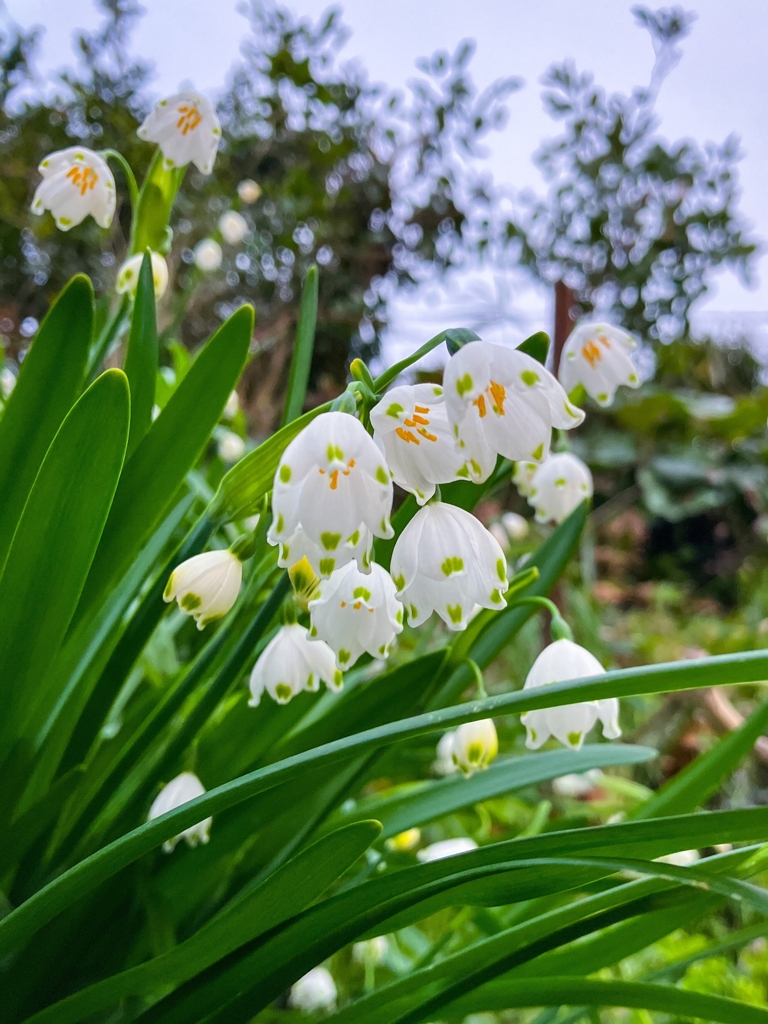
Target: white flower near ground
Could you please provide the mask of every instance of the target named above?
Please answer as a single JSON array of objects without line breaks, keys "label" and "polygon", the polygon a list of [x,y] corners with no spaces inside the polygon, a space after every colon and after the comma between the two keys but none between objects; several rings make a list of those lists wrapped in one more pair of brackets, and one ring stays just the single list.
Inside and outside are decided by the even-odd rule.
[{"label": "white flower near ground", "polygon": [[329,579],[321,582],[308,605],[311,621],[310,637],[323,639],[335,653],[338,667],[345,671],[352,666],[365,651],[375,658],[386,658],[396,635],[402,631],[403,609],[396,596],[395,586],[389,574],[376,563],[371,564],[371,574],[362,574],[354,561],[333,572]]},{"label": "white flower near ground", "polygon": [[317,544],[309,538],[301,527],[279,545],[278,565],[284,568],[290,568],[306,556],[316,575],[326,579],[336,570],[353,561],[365,572],[370,571],[373,535],[367,527],[363,526],[348,538],[340,543],[330,552],[321,544]]},{"label": "white flower near ground", "polygon": [[431,384],[402,385],[391,389],[371,411],[370,418],[374,431],[374,439],[385,456],[395,482],[416,497],[421,506],[434,495],[436,485],[459,479],[464,459],[459,455],[446,412],[442,388]]},{"label": "white flower near ground", "polygon": [[[148,821],[155,819],[203,795],[206,791],[199,779],[194,773],[185,771],[174,778],[164,787],[152,803],[148,815]],[[198,843],[207,844],[213,817],[208,817],[202,821],[186,829],[163,844],[163,850],[170,854],[180,840],[184,839],[190,847],[196,847]]]},{"label": "white flower near ground", "polygon": [[606,323],[586,323],[577,327],[568,338],[562,351],[559,374],[560,382],[569,394],[579,383],[590,396],[602,406],[609,406],[612,402],[617,388],[622,385],[637,388],[640,382],[637,370],[631,358],[631,353],[637,345],[630,334],[619,327]]},{"label": "white flower near ground", "polygon": [[230,394],[224,409],[224,418],[231,420],[236,416],[240,408],[240,403],[237,391],[233,390]]},{"label": "white flower near ground", "polygon": [[240,243],[248,233],[249,229],[248,224],[244,217],[236,211],[228,210],[223,213],[220,217],[218,223],[219,230],[225,242],[230,245],[236,245]]},{"label": "white flower near ground", "polygon": [[478,847],[475,841],[467,837],[443,840],[432,844],[417,852],[417,859],[423,863],[429,863],[476,850]]},{"label": "white flower near ground", "polygon": [[577,798],[585,796],[592,792],[602,779],[602,772],[598,769],[591,769],[582,774],[570,773],[552,780],[552,790],[559,796]]},{"label": "white flower near ground", "polygon": [[16,385],[17,379],[16,374],[8,367],[4,367],[0,373],[0,393],[4,399],[8,399]]},{"label": "white flower near ground", "polygon": [[337,989],[332,976],[326,968],[320,966],[312,969],[295,983],[291,988],[288,1001],[290,1006],[305,1013],[312,1013],[323,1010],[331,1010],[335,1008],[337,996]]},{"label": "white flower near ground", "polygon": [[592,475],[587,465],[576,456],[570,453],[557,453],[549,456],[548,460],[536,469],[527,498],[528,503],[535,509],[536,520],[542,523],[553,521],[559,524],[565,519],[586,499],[592,497],[594,489]]},{"label": "white flower near ground", "polygon": [[232,431],[225,431],[221,437],[218,444],[218,453],[222,460],[228,463],[234,463],[240,460],[245,453],[246,445],[244,439]]},{"label": "white flower near ground", "polygon": [[436,747],[436,754],[435,759],[431,766],[431,770],[437,775],[444,776],[455,774],[459,769],[453,757],[453,746],[455,731],[450,731],[443,734]]},{"label": "white flower near ground", "polygon": [[526,538],[530,530],[528,520],[518,513],[510,512],[505,512],[501,518],[501,523],[511,541],[520,541]]},{"label": "white flower near ground", "polygon": [[476,605],[493,609],[504,607],[503,595],[508,587],[504,553],[496,540],[473,515],[455,506],[440,502],[432,502],[422,508],[406,526],[395,544],[391,561],[391,572],[400,597],[408,609],[410,625],[418,626],[435,611],[452,631],[464,629]]},{"label": "white flower near ground", "polygon": [[88,148],[76,146],[52,153],[45,157],[37,168],[43,179],[36,189],[30,209],[34,214],[41,215],[47,210],[51,212],[57,227],[64,232],[69,230],[91,215],[100,227],[107,228],[111,225],[116,207],[116,193],[114,177],[104,158]]},{"label": "white flower near ground", "polygon": [[681,867],[687,867],[691,866],[700,860],[700,854],[698,850],[684,850],[657,858],[655,859],[659,862]]},{"label": "white flower near ground", "polygon": [[197,243],[193,251],[193,257],[195,265],[200,271],[207,273],[217,271],[221,266],[223,256],[222,249],[218,242],[211,238],[204,238]]},{"label": "white flower near ground", "polygon": [[389,947],[386,936],[378,936],[373,938],[355,943],[352,949],[353,958],[355,962],[363,964],[369,963],[378,964],[382,962],[387,955]]},{"label": "white flower near ground", "polygon": [[265,691],[279,704],[286,704],[300,691],[316,692],[322,680],[331,690],[338,691],[342,686],[342,673],[337,669],[334,652],[325,642],[310,639],[307,628],[295,623],[283,625],[264,649],[251,672],[249,683],[251,695],[248,706],[258,706]]},{"label": "white flower near ground", "polygon": [[375,442],[356,418],[346,413],[333,411],[319,415],[295,437],[283,453],[275,475],[272,501],[273,521],[268,534],[270,544],[290,544],[299,527],[310,541],[325,551],[327,559],[335,559],[338,570],[340,560],[348,560],[343,545],[359,550],[363,526],[374,535],[385,539],[393,536],[390,518],[393,496],[393,486],[388,468]]},{"label": "white flower near ground", "polygon": [[[139,253],[126,260],[119,269],[116,282],[116,290],[118,294],[128,293],[133,297],[136,292],[143,258],[143,254]],[[152,251],[151,256],[151,264],[155,298],[159,300],[164,295],[167,288],[169,277],[167,262],[161,254]]]},{"label": "white flower near ground", "polygon": [[444,376],[444,389],[447,414],[453,428],[464,463],[464,475],[479,483],[487,479],[495,468],[497,453],[509,459],[541,462],[547,457],[553,427],[569,429],[583,422],[584,413],[570,403],[565,392],[554,376],[533,358],[517,350],[478,341],[466,344],[448,361]]},{"label": "white flower near ground", "polygon": [[180,609],[195,619],[198,629],[202,630],[210,622],[225,615],[233,606],[239,594],[242,581],[242,562],[229,550],[215,550],[201,553],[183,562],[171,573],[163,595],[167,604],[175,599]]},{"label": "white flower near ground", "polygon": [[467,779],[478,770],[486,770],[498,754],[498,739],[495,725],[492,719],[484,719],[460,725],[452,736],[452,759]]},{"label": "white flower near ground", "polygon": [[[520,720],[527,730],[526,745],[531,749],[538,749],[551,735],[572,749],[580,750],[585,736],[599,719],[602,723],[603,735],[609,739],[617,739],[622,735],[618,724],[619,702],[616,697],[530,711],[523,714]],[[529,672],[524,685],[525,690],[550,684],[605,674],[605,669],[589,651],[567,639],[559,639],[548,646],[540,653]]]},{"label": "white flower near ground", "polygon": [[244,179],[238,184],[237,189],[238,196],[241,202],[251,205],[256,202],[262,193],[261,187],[252,179]]},{"label": "white flower near ground", "polygon": [[183,167],[192,161],[200,172],[207,175],[211,173],[221,135],[221,126],[213,106],[207,98],[192,90],[186,90],[159,101],[136,132],[141,140],[158,144],[163,155],[165,168]]}]

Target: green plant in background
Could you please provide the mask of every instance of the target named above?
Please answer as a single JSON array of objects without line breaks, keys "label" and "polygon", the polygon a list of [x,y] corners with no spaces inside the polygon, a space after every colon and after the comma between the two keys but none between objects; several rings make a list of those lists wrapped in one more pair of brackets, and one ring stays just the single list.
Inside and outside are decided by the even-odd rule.
[{"label": "green plant in background", "polygon": [[[728,685],[757,686],[768,672],[768,656],[760,651],[610,671],[571,639],[569,626],[547,595],[567,571],[589,516],[576,458],[543,487],[553,425],[564,431],[584,418],[545,365],[548,341],[537,334],[516,351],[484,343],[466,329],[447,329],[375,379],[362,359],[352,363],[352,381],[339,399],[302,414],[318,314],[318,273],[307,272],[282,427],[228,470],[207,452],[247,361],[254,311],[244,304],[188,359],[178,351],[175,388],[159,370],[152,253],[141,248],[135,288],[127,287],[113,321],[95,329],[92,285],[79,275],[62,291],[40,327],[0,419],[0,471],[4,500],[0,521],[0,824],[0,964],[4,1021],[246,1022],[323,1014],[343,1022],[414,1022],[534,1007],[573,1007],[575,1016],[612,1005],[740,1024],[768,1020],[757,993],[726,967],[703,984],[692,963],[763,936],[768,897],[760,884],[768,819],[765,808],[701,809],[764,732],[768,705],[760,703],[743,725],[655,792],[628,779],[620,769],[653,761],[657,751],[634,744],[583,742],[599,717],[605,738],[619,738],[619,700]],[[160,143],[133,204],[132,237],[162,248],[187,161],[212,159],[218,121],[204,98],[190,91],[161,101],[140,132]],[[113,153],[50,153],[37,198],[66,228],[90,214],[102,216]],[[514,471],[543,518],[560,522],[515,573],[498,540],[470,513],[509,481]],[[517,691],[484,683],[500,653],[514,651],[526,623],[541,609],[550,611],[552,640]],[[714,941],[688,948],[669,977],[654,977],[653,956],[665,937],[714,919],[723,924]],[[391,385],[422,355],[445,342],[450,354],[444,385]],[[98,370],[124,319],[128,326],[123,369]],[[550,733],[566,745],[523,755],[521,715],[533,749]],[[648,959],[626,977],[619,966],[649,949]],[[393,476],[409,495],[392,515]],[[608,340],[602,358],[618,373],[619,351]]]}]

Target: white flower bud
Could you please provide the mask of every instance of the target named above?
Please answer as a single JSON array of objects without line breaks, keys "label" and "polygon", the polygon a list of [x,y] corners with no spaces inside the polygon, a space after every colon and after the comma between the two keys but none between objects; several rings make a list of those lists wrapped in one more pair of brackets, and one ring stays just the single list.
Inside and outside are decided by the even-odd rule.
[{"label": "white flower bud", "polygon": [[351,415],[335,411],[319,415],[286,447],[275,475],[272,501],[273,521],[268,534],[269,543],[290,545],[299,527],[313,544],[324,550],[328,563],[323,572],[339,568],[352,556],[344,547],[360,550],[363,526],[376,536],[389,539],[393,534],[390,519],[393,491],[390,473],[378,448],[361,423]]},{"label": "white flower bud", "polygon": [[446,776],[454,774],[458,771],[458,766],[453,757],[453,746],[455,731],[450,731],[443,734],[438,743],[436,749],[436,756],[434,761],[431,766],[431,770],[436,774],[442,776]]},{"label": "white flower bud", "polygon": [[245,452],[245,440],[237,434],[231,431],[225,431],[221,437],[218,444],[218,453],[222,460],[228,463],[234,463],[240,460]]},{"label": "white flower bud", "polygon": [[38,169],[43,179],[36,190],[31,207],[32,213],[40,215],[49,209],[59,230],[66,231],[79,224],[90,214],[101,228],[107,228],[111,225],[116,207],[116,194],[114,177],[104,158],[87,148],[76,146],[50,154],[39,164]]},{"label": "white flower bud", "polygon": [[453,734],[452,747],[452,759],[465,777],[470,777],[476,770],[486,770],[498,754],[498,741],[496,729],[492,718],[461,724]]},{"label": "white flower bud", "polygon": [[560,365],[559,378],[566,391],[570,393],[580,383],[589,395],[602,406],[609,406],[612,402],[617,388],[622,385],[637,388],[640,383],[637,370],[632,361],[630,354],[636,346],[633,337],[622,329],[608,323],[586,323],[577,327],[568,338],[563,349]]},{"label": "white flower bud", "polygon": [[205,238],[198,242],[193,251],[194,258],[194,262],[197,268],[203,272],[213,272],[219,269],[222,263],[223,255],[220,245],[213,238]]},{"label": "white flower bud", "polygon": [[[138,285],[139,275],[144,255],[140,253],[129,258],[123,263],[118,272],[116,283],[116,290],[118,294],[128,293],[134,297]],[[155,298],[159,300],[165,293],[168,284],[169,276],[167,263],[164,257],[158,253],[152,252],[151,257],[151,264]]]},{"label": "white flower bud", "polygon": [[473,851],[477,849],[477,842],[467,837],[448,839],[434,843],[417,853],[417,859],[424,864]]},{"label": "white flower bud", "polygon": [[391,389],[371,411],[370,417],[374,432],[374,439],[385,456],[395,482],[404,489],[414,494],[419,504],[423,504],[434,495],[436,485],[460,479],[464,459],[459,455],[447,416],[441,387],[431,384],[403,385]]},{"label": "white flower bud", "polygon": [[158,102],[136,132],[141,140],[157,143],[163,155],[165,168],[183,167],[192,161],[203,174],[211,174],[221,135],[221,126],[213,106],[205,97],[191,90],[186,90]]},{"label": "white flower bud", "polygon": [[251,179],[245,179],[238,184],[237,189],[239,199],[244,203],[249,205],[255,203],[262,194],[262,190],[258,183]]},{"label": "white flower bud", "polygon": [[[619,704],[617,697],[600,700],[530,711],[521,715],[521,721],[527,730],[526,745],[531,749],[538,749],[551,735],[573,749],[580,749],[585,736],[600,718],[604,737],[617,740],[622,734],[618,724]],[[596,658],[582,647],[567,639],[559,639],[545,648],[539,655],[528,674],[524,689],[560,682],[604,674],[605,670]]]},{"label": "white flower bud", "polygon": [[325,642],[310,639],[306,628],[298,624],[287,624],[282,626],[275,636],[263,650],[252,671],[249,684],[251,695],[248,706],[257,706],[265,690],[279,704],[286,704],[300,691],[317,692],[321,679],[331,690],[339,690],[343,685],[341,672],[336,667],[334,653]]},{"label": "white flower bud", "polygon": [[[197,776],[191,772],[182,772],[168,783],[153,801],[148,814],[148,821],[155,819],[203,795],[206,791]],[[186,829],[178,835],[163,843],[163,850],[167,853],[172,852],[179,841],[183,838],[190,847],[196,847],[198,843],[207,844],[213,817],[209,817]]]},{"label": "white flower bud", "polygon": [[517,350],[478,341],[465,344],[449,361],[444,374],[444,387],[446,407],[465,465],[466,475],[476,482],[484,482],[495,468],[497,453],[511,460],[543,461],[549,449],[552,427],[567,429],[581,424],[584,413],[571,404],[557,380],[535,359]]},{"label": "white flower bud", "polygon": [[352,950],[353,958],[355,962],[363,964],[369,963],[374,965],[382,962],[388,954],[388,942],[386,936],[378,936],[367,940],[355,943]]},{"label": "white flower bud", "polygon": [[561,523],[587,498],[591,498],[593,494],[593,482],[590,470],[579,458],[569,453],[552,454],[546,462],[537,468],[532,480],[527,500],[530,505],[536,509],[536,521]]},{"label": "white flower bud", "polygon": [[529,532],[529,525],[527,520],[522,516],[513,512],[505,512],[501,518],[501,522],[508,536],[511,541],[521,541],[525,539]]},{"label": "white flower bud", "polygon": [[225,615],[233,606],[239,593],[242,581],[242,563],[230,550],[215,550],[196,555],[181,564],[172,572],[165,589],[163,597],[166,602],[176,600],[180,609],[194,618],[200,631],[210,622]]},{"label": "white flower bud", "polygon": [[335,1007],[337,996],[337,991],[335,983],[329,971],[322,966],[314,968],[296,982],[291,988],[288,1002],[290,1006],[305,1013],[312,1013],[324,1010],[331,1010]]},{"label": "white flower bud", "polygon": [[231,420],[236,416],[240,408],[239,397],[237,391],[232,391],[228,399],[224,409],[224,418]]},{"label": "white flower bud", "polygon": [[405,528],[396,542],[391,561],[391,572],[400,597],[408,609],[410,625],[416,626],[425,621],[435,610],[451,630],[464,630],[476,605],[493,609],[505,607],[503,595],[508,587],[504,554],[498,543],[473,515],[455,506],[440,502],[432,502],[421,509]]},{"label": "white flower bud", "polygon": [[355,562],[351,562],[320,583],[308,605],[311,619],[310,636],[324,640],[335,653],[338,667],[344,671],[352,667],[364,651],[376,658],[386,658],[396,635],[402,631],[403,609],[396,596],[394,584],[389,574],[376,563],[372,563],[370,575],[361,573]]},{"label": "white flower bud", "polygon": [[218,223],[219,230],[225,242],[230,245],[236,245],[240,243],[248,233],[249,229],[248,224],[244,217],[239,213],[232,210],[227,210],[220,217]]}]

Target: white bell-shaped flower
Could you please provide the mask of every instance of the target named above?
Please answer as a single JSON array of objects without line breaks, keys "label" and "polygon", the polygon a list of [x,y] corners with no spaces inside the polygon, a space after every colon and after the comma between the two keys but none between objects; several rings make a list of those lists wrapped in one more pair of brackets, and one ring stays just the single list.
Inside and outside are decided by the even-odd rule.
[{"label": "white bell-shaped flower", "polygon": [[246,445],[245,440],[239,435],[231,431],[227,430],[222,432],[218,444],[218,454],[223,461],[232,464],[237,462],[245,455]]},{"label": "white bell-shaped flower", "polygon": [[[199,779],[194,773],[185,771],[174,778],[164,787],[152,803],[148,815],[148,821],[155,819],[203,795],[206,791]],[[208,818],[186,829],[178,835],[163,843],[163,850],[167,853],[172,852],[179,841],[183,838],[190,847],[196,847],[198,843],[207,844],[213,817]]]},{"label": "white bell-shaped flower", "polygon": [[[599,719],[602,723],[603,735],[609,739],[617,739],[622,735],[618,724],[619,704],[617,697],[530,711],[520,717],[527,731],[526,744],[530,749],[538,749],[551,735],[574,750],[580,749],[585,736]],[[528,674],[524,689],[604,674],[605,670],[598,660],[584,648],[567,639],[559,639],[549,645],[540,653]]]},{"label": "white bell-shaped flower", "polygon": [[239,594],[242,581],[242,564],[237,556],[229,550],[215,550],[201,553],[183,562],[172,572],[162,596],[167,603],[176,600],[180,609],[194,618],[200,631],[210,622],[225,615],[233,606]]},{"label": "white bell-shaped flower", "polygon": [[324,641],[310,639],[306,628],[297,623],[283,625],[264,649],[252,671],[249,684],[251,695],[248,706],[257,706],[265,690],[279,704],[286,704],[300,691],[316,692],[322,680],[333,691],[342,687],[342,673],[336,667],[335,654]]},{"label": "white bell-shaped flower", "polygon": [[326,579],[336,570],[354,560],[364,572],[370,571],[373,535],[367,527],[362,526],[345,540],[340,542],[331,552],[322,544],[317,544],[309,538],[300,526],[293,534],[279,545],[278,566],[289,568],[306,557],[316,575]]},{"label": "white bell-shaped flower", "polygon": [[396,596],[395,586],[389,574],[376,563],[372,563],[370,575],[361,573],[354,561],[331,574],[328,580],[322,581],[308,605],[311,619],[310,636],[324,640],[335,652],[338,667],[346,672],[365,651],[375,658],[386,658],[396,635],[402,631],[403,609]]},{"label": "white bell-shaped flower", "polygon": [[391,389],[371,411],[370,418],[374,431],[374,439],[385,456],[395,482],[404,489],[414,494],[419,504],[423,504],[434,495],[436,485],[459,479],[464,461],[460,455],[447,417],[442,388],[432,384],[402,385]]},{"label": "white bell-shaped flower", "polygon": [[522,496],[527,497],[530,495],[533,484],[533,479],[540,464],[526,461],[516,461],[512,477],[512,481],[515,485]]},{"label": "white bell-shaped flower", "polygon": [[104,158],[88,148],[76,146],[52,153],[44,158],[37,168],[44,179],[37,187],[31,206],[32,213],[40,215],[49,209],[59,230],[66,231],[79,224],[90,214],[101,228],[107,228],[111,225],[116,207],[116,193],[114,177]]},{"label": "white bell-shaped flower", "polygon": [[451,630],[464,630],[476,605],[492,609],[504,608],[504,595],[508,587],[504,553],[496,540],[473,515],[455,506],[440,502],[433,502],[423,507],[406,526],[395,544],[391,561],[391,572],[400,597],[408,610],[410,624],[417,627],[435,611]]},{"label": "white bell-shaped flower", "polygon": [[386,936],[378,936],[373,938],[355,943],[352,951],[354,961],[361,964],[380,964],[386,957],[389,949],[389,945]]},{"label": "white bell-shaped flower", "polygon": [[566,392],[570,393],[580,383],[587,393],[602,406],[609,406],[612,402],[617,388],[622,385],[637,388],[640,383],[637,370],[631,358],[631,353],[637,346],[630,333],[609,323],[586,323],[577,327],[566,340],[561,356],[559,378]]},{"label": "white bell-shaped flower", "polygon": [[513,512],[505,512],[501,518],[501,523],[511,541],[519,542],[525,539],[529,532],[530,527],[528,522],[524,517],[517,513]]},{"label": "white bell-shaped flower", "polygon": [[479,341],[465,344],[448,362],[444,376],[445,406],[465,464],[466,475],[478,483],[488,478],[495,467],[497,453],[511,460],[543,461],[548,453],[552,428],[571,429],[584,420],[583,412],[570,403],[565,392],[554,376],[532,357],[520,351]]},{"label": "white bell-shaped flower", "polygon": [[268,534],[270,544],[290,544],[299,527],[310,541],[339,563],[347,557],[342,546],[347,545],[357,550],[365,526],[376,536],[389,539],[393,534],[390,519],[393,496],[391,475],[377,446],[357,418],[346,413],[333,411],[319,415],[286,447],[275,475],[272,501],[273,521]]},{"label": "white bell-shaped flower", "polygon": [[137,134],[142,140],[156,143],[162,152],[166,169],[185,166],[192,161],[203,174],[211,174],[221,135],[221,126],[213,105],[203,96],[191,90],[186,90],[158,102],[139,128]]},{"label": "white bell-shaped flower", "polygon": [[527,498],[528,503],[536,510],[536,520],[541,523],[552,521],[559,524],[570,515],[581,502],[593,496],[593,481],[591,472],[585,463],[577,457],[569,453],[558,453],[550,456],[545,463],[538,467],[534,475]]},{"label": "white bell-shaped flower", "polygon": [[454,774],[458,771],[458,767],[453,758],[453,744],[455,731],[450,731],[443,734],[437,745],[435,759],[431,766],[431,770],[436,774],[442,776],[446,776]]},{"label": "white bell-shaped flower", "polygon": [[433,843],[417,853],[417,859],[423,863],[429,863],[477,850],[477,843],[469,837],[459,837],[461,838],[447,839]]},{"label": "white bell-shaped flower", "polygon": [[325,1010],[331,1010],[335,1008],[337,996],[337,989],[332,976],[326,968],[320,966],[314,968],[296,982],[291,988],[288,1001],[290,1006],[307,1014]]},{"label": "white bell-shaped flower", "polygon": [[[119,269],[116,282],[116,290],[118,294],[127,293],[134,297],[138,284],[139,276],[143,259],[143,254],[139,253],[126,260]],[[169,277],[167,262],[161,254],[152,252],[151,257],[151,264],[155,298],[159,300],[164,294],[167,288]]]},{"label": "white bell-shaped flower", "polygon": [[240,243],[244,239],[248,232],[248,224],[244,217],[236,211],[228,210],[223,213],[220,217],[218,223],[219,230],[225,242],[230,245],[235,245]]},{"label": "white bell-shaped flower", "polygon": [[209,273],[214,272],[220,268],[222,263],[223,257],[222,249],[218,242],[211,238],[204,238],[197,243],[193,251],[193,257],[195,265],[199,270],[205,273]]},{"label": "white bell-shaped flower", "polygon": [[475,771],[487,769],[498,753],[498,740],[495,725],[492,718],[461,724],[452,736],[452,760],[466,777],[470,777]]}]

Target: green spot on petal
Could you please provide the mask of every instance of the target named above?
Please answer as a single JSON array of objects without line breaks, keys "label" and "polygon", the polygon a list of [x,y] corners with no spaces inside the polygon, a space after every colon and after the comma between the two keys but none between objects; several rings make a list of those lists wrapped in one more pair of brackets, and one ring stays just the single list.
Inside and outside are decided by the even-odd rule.
[{"label": "green spot on petal", "polygon": [[279,473],[280,482],[287,483],[290,481],[292,473],[290,468],[287,464],[283,464],[280,468]]},{"label": "green spot on petal", "polygon": [[377,481],[384,486],[388,485],[390,481],[390,477],[384,469],[383,467],[379,466],[376,471],[375,477]]},{"label": "green spot on petal", "polygon": [[526,370],[521,373],[521,379],[523,383],[530,387],[539,382],[540,378],[538,374],[531,370]]},{"label": "green spot on petal", "polygon": [[292,688],[287,683],[278,683],[275,688],[276,699],[280,703],[286,703],[291,699],[292,693]]},{"label": "green spot on petal", "polygon": [[183,610],[190,613],[202,605],[202,599],[197,595],[191,592],[186,594],[181,598],[180,605]]},{"label": "green spot on petal", "polygon": [[459,396],[462,397],[473,388],[473,379],[469,374],[465,374],[462,378],[458,379],[456,383],[456,389]]},{"label": "green spot on petal", "polygon": [[336,549],[341,539],[341,534],[336,534],[328,532],[325,532],[320,535],[321,542],[324,548],[329,551],[332,551]]},{"label": "green spot on petal", "polygon": [[353,596],[356,600],[361,599],[365,601],[370,601],[371,596],[371,592],[366,588],[361,586],[356,588],[353,592]]},{"label": "green spot on petal", "polygon": [[446,610],[452,622],[456,624],[460,623],[462,618],[463,612],[461,604],[453,606],[447,605]]},{"label": "green spot on petal", "polygon": [[543,454],[544,446],[542,442],[532,453],[532,458],[537,461],[541,459]]},{"label": "green spot on petal", "polygon": [[499,558],[496,563],[496,567],[497,575],[502,582],[506,582],[507,578],[506,571],[506,564],[503,558]]},{"label": "green spot on petal", "polygon": [[338,659],[341,664],[345,664],[349,662],[351,658],[351,652],[341,649],[338,653]]},{"label": "green spot on petal", "polygon": [[329,445],[327,449],[327,457],[329,462],[336,461],[344,462],[344,454],[338,445]]},{"label": "green spot on petal", "polygon": [[277,531],[279,533],[283,532],[284,528],[284,519],[282,514],[278,514]]},{"label": "green spot on petal", "polygon": [[580,742],[582,737],[582,733],[577,731],[569,732],[567,737],[569,745],[576,747]]},{"label": "green spot on petal", "polygon": [[397,419],[402,412],[404,412],[404,407],[397,403],[393,403],[387,408],[386,413],[387,415]]},{"label": "green spot on petal", "polygon": [[333,572],[335,565],[335,559],[331,558],[326,558],[319,561],[320,574],[328,576]]},{"label": "green spot on petal", "polygon": [[464,567],[463,559],[457,556],[448,556],[441,565],[441,570],[446,577],[450,577],[454,573],[463,571]]}]

